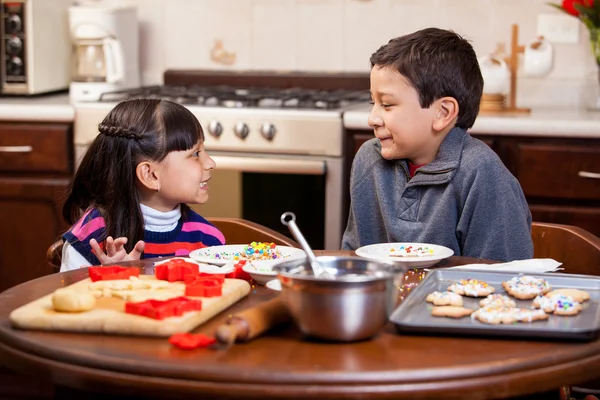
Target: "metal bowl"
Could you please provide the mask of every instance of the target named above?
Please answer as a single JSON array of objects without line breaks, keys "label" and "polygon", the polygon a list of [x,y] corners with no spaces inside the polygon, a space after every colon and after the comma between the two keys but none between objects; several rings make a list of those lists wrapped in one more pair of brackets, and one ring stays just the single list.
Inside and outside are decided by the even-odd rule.
[{"label": "metal bowl", "polygon": [[369,260],[357,257],[345,257],[323,256],[316,258],[321,265],[334,279],[320,279],[314,276],[308,259],[288,261],[276,265],[272,268],[278,275],[282,288],[282,299],[301,331],[307,335],[322,339],[336,341],[356,341],[372,337],[385,325],[397,303],[398,291],[394,282],[404,274],[405,268],[391,263]]}]

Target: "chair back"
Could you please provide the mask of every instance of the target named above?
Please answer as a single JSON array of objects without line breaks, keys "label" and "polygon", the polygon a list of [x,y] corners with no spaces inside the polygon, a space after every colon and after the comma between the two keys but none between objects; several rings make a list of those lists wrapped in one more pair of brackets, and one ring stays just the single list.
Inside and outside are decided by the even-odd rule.
[{"label": "chair back", "polygon": [[[248,244],[253,241],[260,242],[272,242],[278,245],[300,248],[299,244],[293,240],[282,234],[262,225],[247,220],[235,218],[207,218],[207,220],[217,227],[224,235],[228,244]],[[47,251],[46,257],[48,264],[54,272],[59,272],[61,263],[63,243],[62,239],[50,245]]]},{"label": "chair back", "polygon": [[563,263],[564,272],[575,274],[600,275],[600,238],[581,228],[573,226],[539,222],[532,222],[532,236],[534,248],[534,257],[539,258],[551,258]]}]

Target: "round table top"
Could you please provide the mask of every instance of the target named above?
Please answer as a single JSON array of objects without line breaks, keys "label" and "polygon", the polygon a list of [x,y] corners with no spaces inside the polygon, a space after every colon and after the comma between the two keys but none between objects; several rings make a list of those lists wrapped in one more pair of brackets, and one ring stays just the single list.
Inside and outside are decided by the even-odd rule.
[{"label": "round table top", "polygon": [[[226,349],[202,349],[187,351],[172,347],[165,338],[134,337],[18,330],[11,327],[8,317],[13,309],[87,277],[87,269],[46,276],[17,286],[0,294],[0,361],[13,369],[50,377],[58,384],[85,390],[131,392],[139,395],[166,394],[204,394],[212,397],[243,398],[255,397],[268,398],[393,398],[397,399],[448,398],[482,399],[507,397],[547,390],[596,378],[600,367],[600,341],[580,342],[487,339],[483,338],[399,335],[392,324],[388,324],[377,336],[369,340],[351,343],[330,343],[306,339],[293,323],[278,327],[247,343],[237,343]],[[248,296],[195,330],[212,336],[217,328],[231,314],[274,297],[278,293],[261,286],[254,286]],[[452,256],[435,266],[444,267],[486,261]],[[321,251],[320,254],[348,255],[348,252]],[[150,266],[147,260],[130,263],[142,267]]]}]

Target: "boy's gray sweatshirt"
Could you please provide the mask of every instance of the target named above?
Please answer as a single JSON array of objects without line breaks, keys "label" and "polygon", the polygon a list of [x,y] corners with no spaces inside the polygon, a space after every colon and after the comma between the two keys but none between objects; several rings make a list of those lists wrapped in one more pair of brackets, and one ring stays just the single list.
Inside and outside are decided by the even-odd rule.
[{"label": "boy's gray sweatshirt", "polygon": [[533,246],[531,236],[531,214],[519,183],[490,148],[480,140],[473,138],[462,128],[453,128],[445,138],[434,161],[418,169],[414,177],[409,179],[407,160],[387,160],[381,157],[381,147],[378,139],[372,139],[364,143],[357,153],[352,166],[350,187],[351,203],[348,224],[342,239],[342,249],[353,249],[374,243],[415,242],[443,245],[452,249],[456,255],[504,261],[533,258]]}]

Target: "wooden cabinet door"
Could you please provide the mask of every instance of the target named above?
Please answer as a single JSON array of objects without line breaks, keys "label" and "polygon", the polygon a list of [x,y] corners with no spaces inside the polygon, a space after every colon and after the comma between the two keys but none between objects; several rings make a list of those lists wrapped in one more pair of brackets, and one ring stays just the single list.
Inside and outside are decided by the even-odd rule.
[{"label": "wooden cabinet door", "polygon": [[0,292],[20,283],[52,273],[46,262],[46,251],[49,245],[55,241],[68,229],[62,217],[62,208],[70,182],[70,178],[43,177],[37,178],[22,178],[11,176],[0,176],[0,257]]}]

